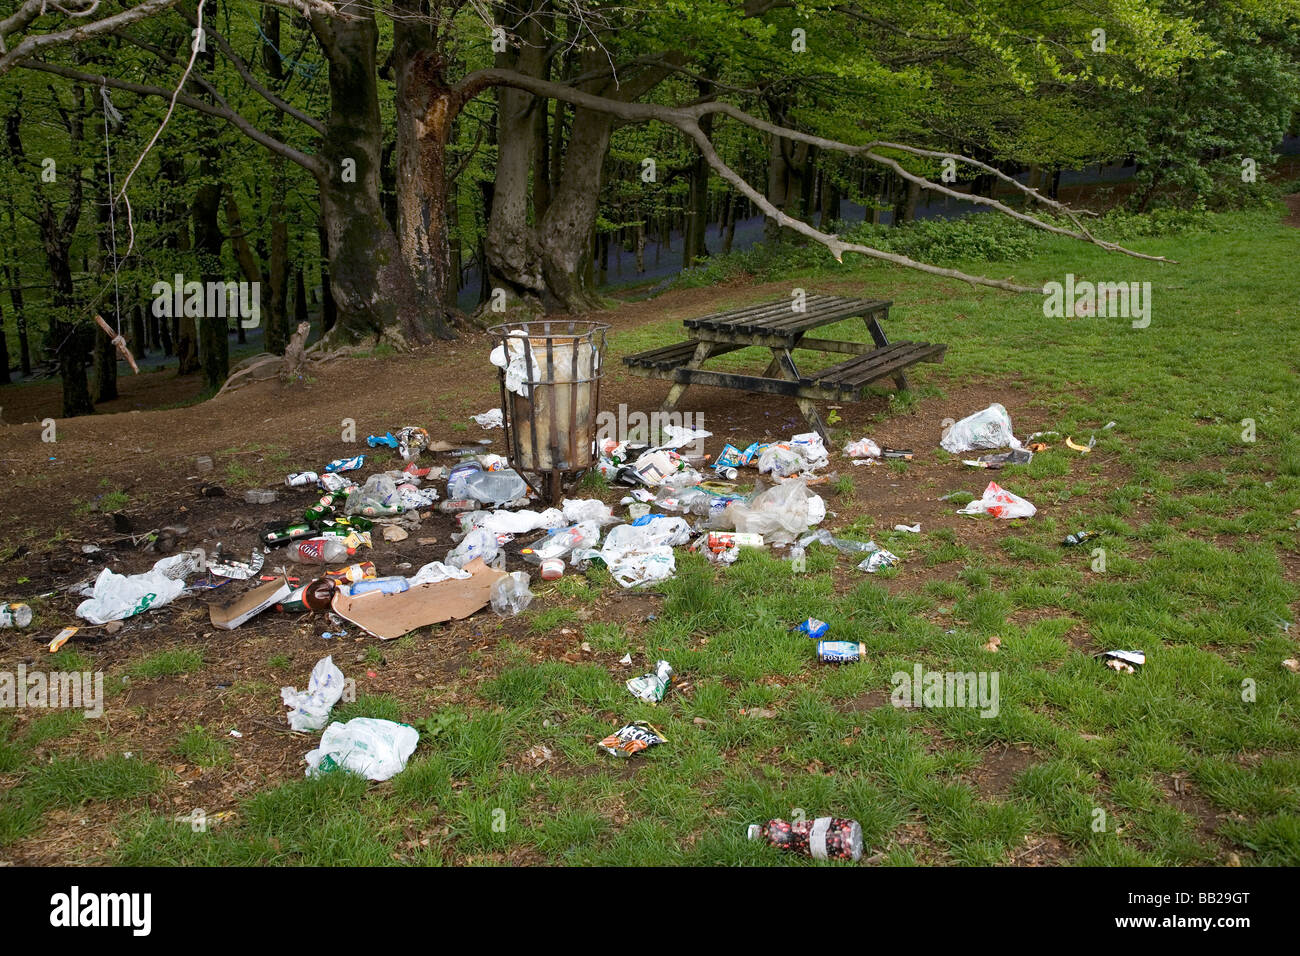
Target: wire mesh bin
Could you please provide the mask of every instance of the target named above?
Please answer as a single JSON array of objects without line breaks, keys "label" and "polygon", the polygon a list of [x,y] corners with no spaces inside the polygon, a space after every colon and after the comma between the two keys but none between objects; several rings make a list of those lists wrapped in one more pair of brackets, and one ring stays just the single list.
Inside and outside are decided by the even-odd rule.
[{"label": "wire mesh bin", "polygon": [[607,324],[572,320],[540,320],[493,327],[488,330],[495,340],[491,361],[498,365],[507,451],[511,466],[551,503],[558,503],[566,483],[576,482],[595,462],[595,437],[599,403],[599,389]]}]

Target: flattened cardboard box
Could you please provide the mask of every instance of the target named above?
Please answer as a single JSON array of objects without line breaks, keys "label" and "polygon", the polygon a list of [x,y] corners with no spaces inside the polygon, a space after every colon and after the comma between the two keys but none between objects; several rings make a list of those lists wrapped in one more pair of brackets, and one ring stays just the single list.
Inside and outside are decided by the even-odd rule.
[{"label": "flattened cardboard box", "polygon": [[472,576],[467,579],[453,579],[415,586],[396,594],[386,594],[376,591],[354,597],[347,595],[342,588],[337,590],[331,606],[335,613],[373,635],[385,640],[397,638],[420,627],[466,617],[482,608],[489,602],[491,587],[504,573],[488,567],[478,558],[464,567]]},{"label": "flattened cardboard box", "polygon": [[219,628],[228,630],[236,628],[274,604],[283,601],[293,590],[287,580],[282,577],[247,591],[229,603],[209,605],[210,619],[213,625]]}]

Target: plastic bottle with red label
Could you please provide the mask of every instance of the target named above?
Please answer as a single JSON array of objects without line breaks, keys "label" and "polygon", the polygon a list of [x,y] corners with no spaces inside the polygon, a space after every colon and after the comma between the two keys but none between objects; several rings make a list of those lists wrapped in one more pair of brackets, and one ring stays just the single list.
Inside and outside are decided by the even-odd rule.
[{"label": "plastic bottle with red label", "polygon": [[862,857],[863,839],[861,825],[855,820],[832,817],[821,817],[811,820],[791,821],[773,819],[762,825],[750,825],[748,829],[749,840],[760,840],[784,850],[817,859],[857,861]]}]

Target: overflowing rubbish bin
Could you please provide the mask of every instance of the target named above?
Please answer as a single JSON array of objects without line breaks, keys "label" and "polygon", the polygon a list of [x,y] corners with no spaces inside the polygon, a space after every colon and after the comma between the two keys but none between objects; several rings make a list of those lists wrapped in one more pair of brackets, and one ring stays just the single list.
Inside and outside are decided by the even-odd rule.
[{"label": "overflowing rubbish bin", "polygon": [[499,369],[506,444],[509,462],[544,497],[557,504],[566,485],[573,485],[596,461],[595,443],[603,353],[608,325],[588,321],[566,320],[540,320],[497,326],[488,330],[496,341],[491,360]]}]

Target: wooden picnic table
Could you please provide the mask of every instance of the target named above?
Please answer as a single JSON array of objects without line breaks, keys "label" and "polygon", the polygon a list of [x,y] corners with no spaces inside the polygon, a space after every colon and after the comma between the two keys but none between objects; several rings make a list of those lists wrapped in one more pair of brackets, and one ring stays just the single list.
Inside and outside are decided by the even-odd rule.
[{"label": "wooden picnic table", "polygon": [[[689,386],[695,384],[794,397],[808,424],[826,440],[830,440],[813,400],[857,402],[868,385],[891,377],[899,390],[909,388],[904,369],[921,361],[940,362],[947,345],[910,342],[890,343],[881,324],[893,302],[814,294],[807,296],[799,312],[790,299],[684,320],[690,340],[624,357],[632,374],[674,382],[661,408],[666,412],[674,409]],[[773,358],[761,376],[703,369],[703,364],[720,355],[753,346],[770,348]],[[863,318],[873,343],[856,342],[810,337],[809,331],[855,317]],[[847,354],[853,357],[807,376],[800,372],[791,353],[797,349]]]}]

